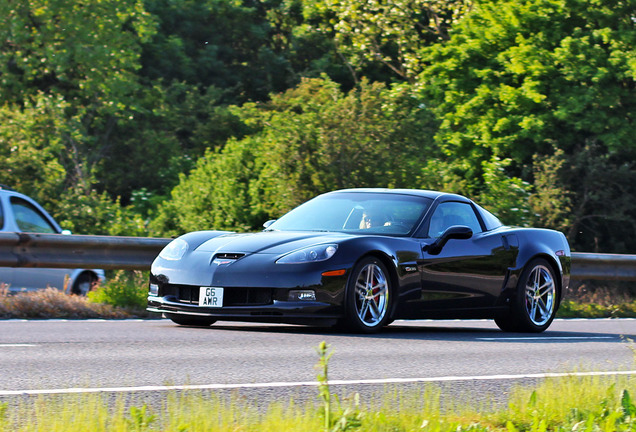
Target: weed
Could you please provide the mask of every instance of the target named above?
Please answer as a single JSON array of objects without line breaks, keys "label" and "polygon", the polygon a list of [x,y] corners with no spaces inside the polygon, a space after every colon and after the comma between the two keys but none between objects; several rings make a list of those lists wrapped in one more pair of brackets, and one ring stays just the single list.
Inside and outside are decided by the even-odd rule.
[{"label": "weed", "polygon": [[147,303],[148,287],[147,285],[148,277],[144,272],[138,271],[119,271],[103,285],[89,292],[87,296],[90,302],[106,304],[113,306],[142,311],[145,309]]},{"label": "weed", "polygon": [[148,406],[144,404],[140,409],[134,406],[130,407],[130,416],[127,420],[128,425],[130,426],[132,431],[136,432],[140,432],[145,430],[149,428],[151,424],[155,422],[156,416],[150,413]]},{"label": "weed", "polygon": [[[328,379],[328,362],[334,352],[328,352],[328,345],[323,340],[317,348],[319,359],[316,367],[319,371],[317,378],[318,382],[318,390],[319,396],[323,403],[324,427],[324,431],[340,432],[359,428],[362,424],[362,414],[360,408],[360,397],[358,393],[353,394],[348,407],[343,410],[341,404],[337,395],[332,395],[330,391]],[[338,415],[337,419],[334,419],[334,414]]]},{"label": "weed", "polygon": [[331,413],[332,409],[331,404],[331,395],[328,380],[328,362],[333,353],[327,353],[328,345],[324,341],[319,344],[317,349],[319,360],[316,366],[319,370],[317,377],[319,383],[318,388],[319,397],[323,400],[325,422],[324,427],[326,431],[329,431],[331,427]]}]

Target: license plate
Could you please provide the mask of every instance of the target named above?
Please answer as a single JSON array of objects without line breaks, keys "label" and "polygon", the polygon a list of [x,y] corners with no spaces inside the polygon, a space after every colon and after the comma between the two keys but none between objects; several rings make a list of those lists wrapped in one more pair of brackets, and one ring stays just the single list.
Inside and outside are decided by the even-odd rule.
[{"label": "license plate", "polygon": [[219,308],[223,306],[223,297],[224,289],[217,287],[200,287],[199,302],[199,306],[210,307],[219,307]]}]

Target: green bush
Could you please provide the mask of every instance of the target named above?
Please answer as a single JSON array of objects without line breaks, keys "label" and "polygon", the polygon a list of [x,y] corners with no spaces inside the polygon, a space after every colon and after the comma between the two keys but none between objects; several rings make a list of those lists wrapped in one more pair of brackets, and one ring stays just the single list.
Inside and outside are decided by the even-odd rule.
[{"label": "green bush", "polygon": [[148,276],[146,272],[136,271],[122,271],[116,272],[112,278],[109,278],[105,284],[88,293],[88,301],[95,303],[107,304],[112,306],[139,310],[145,310],[148,290],[147,286]]}]

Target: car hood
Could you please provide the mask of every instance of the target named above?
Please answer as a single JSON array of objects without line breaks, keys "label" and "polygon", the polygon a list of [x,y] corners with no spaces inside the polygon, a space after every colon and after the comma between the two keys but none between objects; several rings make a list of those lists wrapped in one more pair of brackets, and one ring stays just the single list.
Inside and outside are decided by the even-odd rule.
[{"label": "car hood", "polygon": [[349,235],[338,233],[312,232],[285,232],[273,231],[271,232],[266,232],[242,234],[227,234],[216,237],[202,243],[196,250],[198,252],[206,252],[215,254],[224,253],[229,253],[252,254],[256,253],[279,254],[285,253],[299,248],[311,246],[316,244],[338,242],[352,237]]}]

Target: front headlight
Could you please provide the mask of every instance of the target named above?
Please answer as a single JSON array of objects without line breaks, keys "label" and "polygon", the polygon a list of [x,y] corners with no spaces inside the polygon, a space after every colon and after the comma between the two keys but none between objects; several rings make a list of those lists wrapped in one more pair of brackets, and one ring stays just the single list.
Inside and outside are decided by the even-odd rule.
[{"label": "front headlight", "polygon": [[181,239],[177,238],[169,243],[159,254],[159,258],[160,257],[167,260],[178,260],[182,258],[188,249],[188,243]]},{"label": "front headlight", "polygon": [[282,257],[275,262],[279,264],[294,264],[314,262],[318,262],[327,260],[333,256],[337,250],[337,244],[320,244],[322,245],[317,245],[300,249],[292,252]]}]

